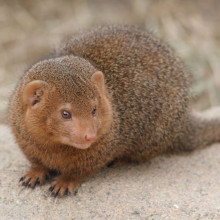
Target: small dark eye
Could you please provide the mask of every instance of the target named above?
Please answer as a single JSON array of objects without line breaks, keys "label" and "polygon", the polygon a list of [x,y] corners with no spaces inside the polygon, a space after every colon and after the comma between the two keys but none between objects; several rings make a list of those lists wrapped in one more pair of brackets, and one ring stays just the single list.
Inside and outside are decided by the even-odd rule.
[{"label": "small dark eye", "polygon": [[66,110],[62,110],[62,112],[61,113],[63,118],[66,119],[71,119],[71,113],[70,113],[67,111]]},{"label": "small dark eye", "polygon": [[96,110],[97,112],[96,105],[93,109],[92,114],[94,117],[96,114]]}]

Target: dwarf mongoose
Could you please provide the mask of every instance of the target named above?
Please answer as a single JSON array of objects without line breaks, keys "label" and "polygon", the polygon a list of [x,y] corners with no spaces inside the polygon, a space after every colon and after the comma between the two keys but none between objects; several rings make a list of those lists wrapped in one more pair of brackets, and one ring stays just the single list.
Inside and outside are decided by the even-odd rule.
[{"label": "dwarf mongoose", "polygon": [[34,188],[36,185],[45,183],[50,176],[51,171],[57,171],[60,175],[51,183],[50,190],[54,196],[61,196],[72,193],[79,182],[114,160],[143,161],[151,158],[162,152],[173,151],[189,151],[198,147],[202,147],[220,140],[220,121],[203,119],[191,111],[190,74],[173,50],[152,34],[137,27],[112,25],[98,28],[66,42],[52,58],[45,59],[34,64],[26,71],[18,83],[10,100],[9,117],[9,122],[20,148],[31,164],[29,172],[20,179],[23,185]]}]

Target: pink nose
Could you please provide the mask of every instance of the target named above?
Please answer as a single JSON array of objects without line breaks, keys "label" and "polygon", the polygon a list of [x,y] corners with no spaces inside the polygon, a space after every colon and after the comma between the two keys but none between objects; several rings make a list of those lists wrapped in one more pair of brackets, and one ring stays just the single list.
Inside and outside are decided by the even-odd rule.
[{"label": "pink nose", "polygon": [[85,140],[88,142],[94,142],[96,140],[96,136],[87,134],[85,136]]}]

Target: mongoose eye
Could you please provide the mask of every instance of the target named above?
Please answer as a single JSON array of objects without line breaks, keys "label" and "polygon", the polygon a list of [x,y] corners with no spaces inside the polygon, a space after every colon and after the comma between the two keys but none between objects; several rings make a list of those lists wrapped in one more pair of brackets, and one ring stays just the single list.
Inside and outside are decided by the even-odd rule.
[{"label": "mongoose eye", "polygon": [[93,109],[92,114],[92,116],[95,116],[96,114],[96,110],[97,112],[96,105]]},{"label": "mongoose eye", "polygon": [[62,112],[61,113],[63,118],[66,119],[71,119],[71,113],[70,113],[67,111],[66,110],[62,110]]}]

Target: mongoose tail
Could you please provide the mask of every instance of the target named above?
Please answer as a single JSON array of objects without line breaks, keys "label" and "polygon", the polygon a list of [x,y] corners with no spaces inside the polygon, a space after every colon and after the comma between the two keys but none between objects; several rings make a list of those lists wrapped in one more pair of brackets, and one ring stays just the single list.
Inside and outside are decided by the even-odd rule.
[{"label": "mongoose tail", "polygon": [[220,118],[216,117],[207,117],[207,115],[203,113],[198,113],[192,112],[194,113],[191,113],[188,120],[186,121],[185,128],[179,138],[177,138],[177,142],[175,142],[175,150],[180,151],[191,151],[198,148],[203,148],[214,143],[219,142],[220,142]]}]

